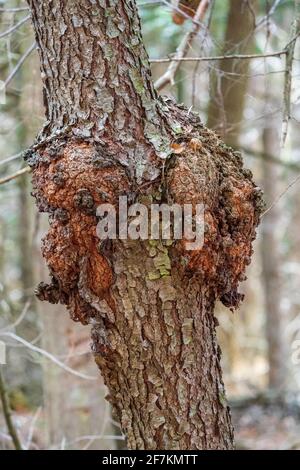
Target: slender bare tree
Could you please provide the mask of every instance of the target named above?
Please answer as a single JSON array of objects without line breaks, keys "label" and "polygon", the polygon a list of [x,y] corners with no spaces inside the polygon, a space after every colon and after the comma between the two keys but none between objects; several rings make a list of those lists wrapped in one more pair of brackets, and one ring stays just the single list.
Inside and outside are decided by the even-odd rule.
[{"label": "slender bare tree", "polygon": [[[261,234],[262,276],[264,288],[266,319],[266,334],[268,345],[268,362],[269,366],[268,383],[271,392],[278,398],[282,397],[286,391],[287,387],[286,367],[287,357],[283,333],[285,324],[281,303],[282,280],[280,270],[281,263],[279,230],[281,221],[281,207],[277,204],[268,212],[263,220]],[[280,193],[280,167],[267,159],[262,159],[263,173],[263,187],[266,201],[269,206],[274,202]],[[276,125],[269,119],[263,130],[262,139],[264,154],[276,156],[280,143]]]}]

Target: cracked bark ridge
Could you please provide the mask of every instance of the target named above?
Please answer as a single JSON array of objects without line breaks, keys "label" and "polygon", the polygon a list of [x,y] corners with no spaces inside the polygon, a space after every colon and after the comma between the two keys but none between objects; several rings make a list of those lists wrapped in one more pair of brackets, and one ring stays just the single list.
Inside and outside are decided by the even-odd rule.
[{"label": "cracked bark ridge", "polygon": [[[29,0],[39,48],[48,121],[38,137],[39,148],[26,156],[32,168],[34,193],[39,210],[50,213],[50,229],[43,242],[42,251],[52,277],[51,285],[40,284],[37,294],[40,299],[66,304],[73,320],[92,325],[92,349],[109,391],[109,399],[126,435],[129,449],[232,449],[233,433],[222,380],[219,348],[216,344],[214,306],[219,297],[227,307],[235,308],[239,302],[238,285],[250,260],[255,232],[262,206],[260,192],[253,182],[251,173],[243,168],[241,156],[223,144],[214,133],[205,128],[197,115],[167,99],[159,99],[153,90],[147,58],[141,39],[139,22],[134,1],[79,0],[71,3],[66,0]],[[110,203],[117,207],[119,196],[126,194],[134,201],[205,204],[205,244],[199,251],[186,251],[186,241],[130,241],[118,240],[102,244],[96,234],[96,208],[102,203]]]}]

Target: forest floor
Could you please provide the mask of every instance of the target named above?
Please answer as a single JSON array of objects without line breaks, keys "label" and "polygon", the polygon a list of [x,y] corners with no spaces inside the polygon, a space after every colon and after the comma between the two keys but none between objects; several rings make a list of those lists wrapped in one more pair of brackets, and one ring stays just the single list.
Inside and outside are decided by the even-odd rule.
[{"label": "forest floor", "polygon": [[[285,404],[266,400],[264,396],[250,399],[242,398],[230,401],[231,412],[235,431],[236,448],[242,450],[300,450],[300,405],[294,402]],[[28,436],[31,435],[29,448],[34,450],[41,449],[45,449],[44,434],[46,424],[42,407],[39,413],[27,410],[13,410],[14,420],[19,430],[20,436],[23,442],[28,442]],[[12,447],[3,418],[1,411],[0,413],[0,450],[13,448]],[[78,450],[85,449],[86,442],[70,447]],[[95,443],[94,449],[102,448],[97,446],[100,443]],[[38,418],[32,428],[36,416]]]},{"label": "forest floor", "polygon": [[232,404],[231,409],[235,432],[236,445],[237,449],[262,450],[300,450],[300,410],[299,405],[286,405],[271,403],[260,403],[259,400],[253,403],[237,404]]}]

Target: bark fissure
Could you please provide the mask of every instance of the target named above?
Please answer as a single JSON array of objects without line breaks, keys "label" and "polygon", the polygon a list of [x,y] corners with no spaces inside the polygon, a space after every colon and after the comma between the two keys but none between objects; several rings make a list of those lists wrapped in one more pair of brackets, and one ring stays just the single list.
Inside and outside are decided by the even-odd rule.
[{"label": "bark fissure", "polygon": [[[58,0],[46,1],[28,0],[39,47],[47,115],[47,122],[39,137],[40,148],[27,157],[33,171],[34,192],[39,210],[50,213],[50,229],[41,247],[52,277],[52,284],[41,284],[38,289],[39,299],[66,304],[73,320],[92,325],[92,341],[95,357],[109,390],[109,399],[119,419],[130,449],[229,449],[233,447],[233,433],[222,380],[219,348],[216,343],[214,309],[216,298],[232,309],[239,304],[238,284],[250,259],[261,206],[261,194],[252,181],[251,173],[243,169],[241,156],[223,144],[216,135],[202,125],[198,116],[177,105],[171,100],[158,98],[153,89],[147,56],[141,39],[138,15],[134,1]],[[203,249],[187,251],[187,240],[99,241],[96,232],[96,208],[103,203],[111,203],[117,208],[119,195],[129,195],[129,201],[164,202],[205,206],[205,237]],[[47,138],[64,129],[66,133],[49,142]]]}]

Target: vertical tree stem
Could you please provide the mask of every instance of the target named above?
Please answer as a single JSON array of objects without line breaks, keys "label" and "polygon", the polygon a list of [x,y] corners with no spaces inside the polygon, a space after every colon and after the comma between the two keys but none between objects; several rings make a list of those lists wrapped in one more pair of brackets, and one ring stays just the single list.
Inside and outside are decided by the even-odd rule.
[{"label": "vertical tree stem", "polygon": [[0,397],[3,409],[3,412],[8,431],[12,439],[15,449],[16,450],[22,450],[22,446],[16,429],[13,422],[11,412],[10,406],[4,379],[1,368],[0,366]]}]

